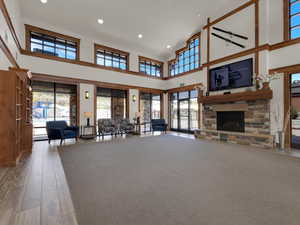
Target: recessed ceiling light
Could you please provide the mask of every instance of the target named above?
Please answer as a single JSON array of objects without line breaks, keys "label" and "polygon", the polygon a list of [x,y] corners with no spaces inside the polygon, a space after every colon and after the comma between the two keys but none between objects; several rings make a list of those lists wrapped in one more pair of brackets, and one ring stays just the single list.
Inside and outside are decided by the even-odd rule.
[{"label": "recessed ceiling light", "polygon": [[96,21],[100,24],[103,24],[104,22],[104,20],[103,19],[99,19]]},{"label": "recessed ceiling light", "polygon": [[45,4],[46,2],[47,4],[47,0],[41,0],[41,3]]},{"label": "recessed ceiling light", "polygon": [[140,38],[143,38],[143,36],[144,35],[140,34],[139,33],[138,38],[142,39]]},{"label": "recessed ceiling light", "polygon": [[169,45],[167,45],[167,49],[170,49],[172,47]]},{"label": "recessed ceiling light", "polygon": [[198,17],[202,17],[201,16],[200,12],[199,14],[197,14]]}]

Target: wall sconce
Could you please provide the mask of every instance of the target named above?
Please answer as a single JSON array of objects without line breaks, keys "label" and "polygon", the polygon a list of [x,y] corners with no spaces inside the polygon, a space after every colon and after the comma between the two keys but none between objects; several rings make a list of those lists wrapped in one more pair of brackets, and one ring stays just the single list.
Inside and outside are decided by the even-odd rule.
[{"label": "wall sconce", "polygon": [[132,97],[132,101],[135,103],[137,99],[136,95],[133,95]]},{"label": "wall sconce", "polygon": [[85,99],[89,99],[90,98],[90,94],[89,91],[85,91]]}]

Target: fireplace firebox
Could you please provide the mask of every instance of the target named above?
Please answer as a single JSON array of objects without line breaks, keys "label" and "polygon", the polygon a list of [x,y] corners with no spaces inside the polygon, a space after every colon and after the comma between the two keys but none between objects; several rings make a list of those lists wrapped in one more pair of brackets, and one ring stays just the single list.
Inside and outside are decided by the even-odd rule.
[{"label": "fireplace firebox", "polygon": [[217,130],[221,131],[240,132],[245,132],[245,125],[244,112],[240,111],[227,111],[225,112],[217,112]]}]

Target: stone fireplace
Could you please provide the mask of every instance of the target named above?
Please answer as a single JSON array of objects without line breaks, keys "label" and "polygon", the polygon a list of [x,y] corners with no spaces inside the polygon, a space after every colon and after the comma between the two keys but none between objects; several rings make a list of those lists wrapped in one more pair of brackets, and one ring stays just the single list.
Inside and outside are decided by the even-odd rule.
[{"label": "stone fireplace", "polygon": [[272,148],[274,147],[274,139],[272,135],[270,135],[270,100],[272,96],[272,90],[260,90],[258,91],[250,91],[242,93],[237,93],[228,95],[212,96],[200,96],[199,99],[203,106],[203,125],[201,129],[196,131],[195,132],[196,137],[212,140],[222,141],[239,144],[255,146],[255,147]]}]

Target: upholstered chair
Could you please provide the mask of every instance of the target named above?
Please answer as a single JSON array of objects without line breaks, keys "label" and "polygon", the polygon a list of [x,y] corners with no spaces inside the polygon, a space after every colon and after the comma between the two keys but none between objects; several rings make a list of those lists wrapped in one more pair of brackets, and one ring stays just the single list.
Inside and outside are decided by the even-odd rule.
[{"label": "upholstered chair", "polygon": [[125,133],[128,134],[126,133],[131,133],[135,131],[135,127],[134,124],[130,123],[129,119],[120,119],[118,123],[119,123],[119,130],[121,134]]},{"label": "upholstered chair", "polygon": [[99,136],[100,134],[103,138],[105,134],[107,134],[116,135],[118,131],[118,129],[116,125],[112,119],[99,119],[98,122],[98,130]]},{"label": "upholstered chair", "polygon": [[152,132],[157,131],[161,131],[166,133],[167,131],[168,124],[166,123],[164,119],[152,119],[151,122]]},{"label": "upholstered chair", "polygon": [[62,144],[63,140],[68,139],[75,138],[77,141],[77,139],[79,135],[79,127],[75,126],[68,126],[66,121],[50,121],[46,122],[46,129],[48,137],[49,144],[50,144],[51,140],[55,140],[59,139],[61,140],[60,144]]}]

